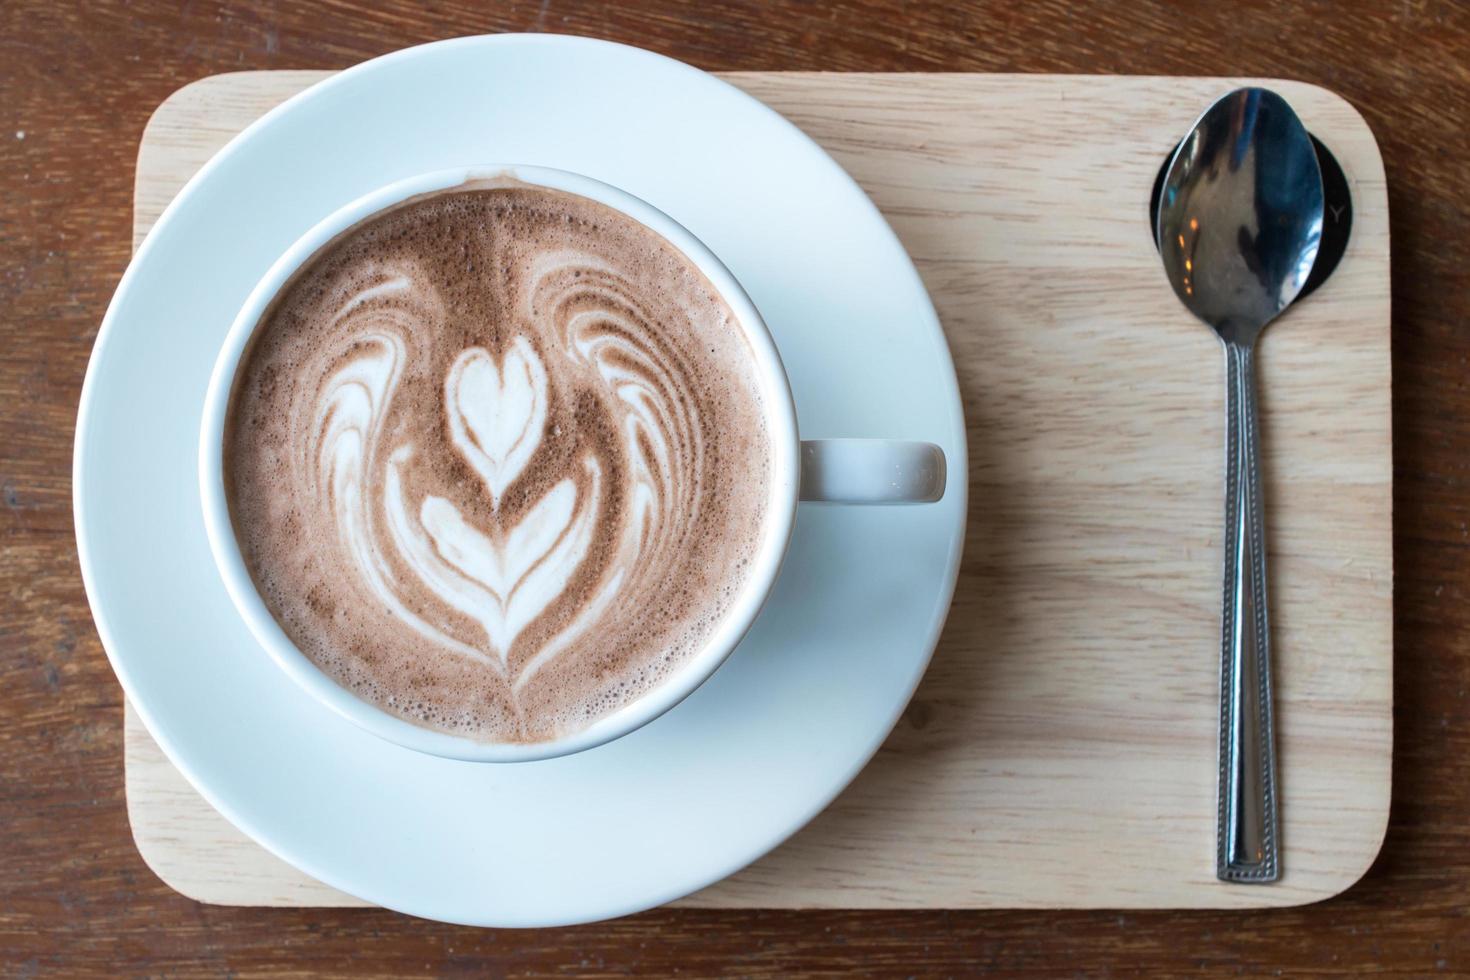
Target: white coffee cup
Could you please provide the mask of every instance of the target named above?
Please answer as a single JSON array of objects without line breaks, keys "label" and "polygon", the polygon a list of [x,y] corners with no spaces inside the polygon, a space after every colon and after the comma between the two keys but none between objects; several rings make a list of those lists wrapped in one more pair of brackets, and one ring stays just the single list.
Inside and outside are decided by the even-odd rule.
[{"label": "white coffee cup", "polygon": [[[731,653],[752,624],[774,584],[788,545],[798,501],[865,504],[934,502],[942,497],[947,476],[943,451],[930,443],[864,439],[800,440],[791,389],[773,339],[755,306],[729,270],[703,243],[673,219],[642,200],[592,178],[544,167],[492,166],[437,171],[401,180],[347,204],[310,229],[275,262],[250,294],[227,335],[207,388],[200,439],[199,468],[206,533],[227,591],[256,640],[295,682],[332,710],[375,735],[413,750],[461,760],[509,762],[550,758],[585,750],[632,732],[675,706],[707,679]],[[223,435],[236,373],[248,343],[271,302],[299,268],[336,237],[367,218],[408,199],[488,178],[506,178],[581,195],[623,212],[666,239],[702,272],[734,313],[749,342],[762,391],[772,456],[764,535],[740,592],[704,646],[655,688],[582,730],[557,740],[528,744],[483,743],[414,725],[360,699],[320,670],[294,645],[262,600],[246,567],[233,527],[223,479]]]}]

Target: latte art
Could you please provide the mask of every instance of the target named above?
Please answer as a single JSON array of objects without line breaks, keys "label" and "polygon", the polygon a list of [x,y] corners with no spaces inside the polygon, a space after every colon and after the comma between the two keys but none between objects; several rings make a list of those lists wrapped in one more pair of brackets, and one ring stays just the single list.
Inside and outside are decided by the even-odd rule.
[{"label": "latte art", "polygon": [[311,260],[266,314],[237,377],[226,437],[226,486],[245,561],[267,605],[297,646],[331,676],[369,701],[413,722],[493,741],[536,741],[571,733],[637,697],[700,648],[739,591],[760,538],[768,485],[768,439],[747,342],[731,312],[696,268],[657,235],[614,210],[575,195],[519,185],[459,189],[411,202],[349,230]]}]

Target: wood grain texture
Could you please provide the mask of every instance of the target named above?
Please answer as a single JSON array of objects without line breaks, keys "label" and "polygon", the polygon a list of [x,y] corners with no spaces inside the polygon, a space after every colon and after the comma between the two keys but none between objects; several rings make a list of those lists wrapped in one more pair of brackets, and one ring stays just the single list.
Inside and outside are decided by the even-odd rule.
[{"label": "wood grain texture", "polygon": [[[1470,8],[1450,0],[1211,4],[1191,6],[1185,32],[1179,6],[1167,3],[971,2],[734,2],[711,6],[665,2],[390,0],[372,6],[280,0],[267,4],[15,0],[0,6],[0,576],[0,952],[0,973],[24,976],[853,976],[1249,975],[1460,974],[1470,967],[1470,573],[1470,241],[1470,127]],[[1308,907],[1255,912],[829,911],[665,909],[610,923],[543,932],[476,931],[416,921],[372,909],[247,909],[202,905],[178,895],[147,871],[129,834],[123,795],[121,697],[92,627],[77,571],[70,516],[71,433],[81,379],[101,315],[130,254],[131,190],[138,139],[152,110],[189,80],[245,68],[335,69],[410,44],[467,33],[534,29],[589,34],[642,45],[712,70],[955,71],[1290,76],[1331,87],[1363,112],[1381,145],[1388,174],[1392,239],[1395,507],[1394,800],[1385,847],[1370,873],[1342,897]]]},{"label": "wood grain texture", "polygon": [[[737,73],[724,76],[794,120],[849,168],[889,217],[929,285],[954,353],[969,425],[973,511],[957,596],[939,650],[905,720],[857,783],[805,831],[753,867],[680,903],[708,907],[1124,907],[1294,905],[1346,889],[1373,861],[1387,821],[1391,770],[1392,584],[1388,230],[1382,166],[1370,131],[1350,106],[1319,88],[1277,83],[1348,172],[1356,205],[1351,249],[1329,285],[1265,338],[1261,354],[1284,822],[1288,864],[1275,888],[1225,887],[1212,874],[1223,386],[1217,342],[1183,313],[1162,279],[1145,220],[1148,189],[1165,151],[1202,105],[1234,83],[1217,80],[971,75]],[[127,786],[131,825],[148,865],[186,895],[223,904],[360,904],[292,870],[232,829],[173,771],[130,713]],[[296,72],[224,74],[185,86],[154,113],[141,143],[134,201],[136,242],[186,179],[237,130],[323,74]],[[1107,119],[1107,133],[1076,138],[1091,119]]]}]

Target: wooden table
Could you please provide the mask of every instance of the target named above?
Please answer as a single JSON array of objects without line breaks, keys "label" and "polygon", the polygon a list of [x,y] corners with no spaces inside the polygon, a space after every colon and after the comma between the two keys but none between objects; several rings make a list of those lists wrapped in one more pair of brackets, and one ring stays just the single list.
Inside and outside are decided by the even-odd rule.
[{"label": "wooden table", "polygon": [[[65,5],[10,0],[0,14],[0,522],[0,974],[214,975],[303,973],[792,975],[860,972],[927,975],[1219,971],[1312,973],[1470,971],[1470,601],[1470,134],[1470,7],[1435,0],[1193,9],[1164,4],[1099,6],[871,2],[691,5],[593,2],[383,4],[275,3],[252,8],[150,1]],[[510,30],[593,34],[655,49],[708,69],[933,70],[1281,75],[1326,84],[1358,105],[1376,132],[1388,169],[1395,251],[1396,704],[1395,803],[1383,856],[1360,885],[1322,906],[1256,913],[928,913],[655,911],[620,921],[546,933],[471,931],[368,910],[255,910],[201,906],[168,890],[142,865],[128,831],[121,787],[121,696],[90,620],[77,569],[70,513],[71,435],[80,382],[103,309],[128,259],[133,153],[147,114],[173,89],[200,76],[242,68],[337,68],[406,45],[459,34]]]}]

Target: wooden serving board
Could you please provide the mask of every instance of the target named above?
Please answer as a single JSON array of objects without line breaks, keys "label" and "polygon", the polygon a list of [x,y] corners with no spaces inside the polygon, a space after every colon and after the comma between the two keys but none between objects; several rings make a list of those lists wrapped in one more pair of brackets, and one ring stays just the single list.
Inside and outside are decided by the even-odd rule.
[{"label": "wooden serving board", "polygon": [[[1239,80],[1108,77],[743,73],[724,76],[786,115],[830,151],[870,193],[904,241],[932,293],[956,359],[969,427],[971,516],[957,598],[934,662],[904,718],[872,764],[824,814],[767,858],[680,904],[707,907],[1238,907],[1303,904],[1347,889],[1375,860],[1390,804],[1393,592],[1388,219],[1383,164],[1366,123],[1343,99],[1313,86],[1273,81],[1344,166],[1356,205],[1351,244],[1335,275],[1267,334],[1260,354],[1283,810],[1284,878],[1275,886],[1222,885],[1213,878],[1223,429],[1222,362],[1215,339],[1184,312],[1166,284],[1146,226],[1149,191],[1163,158],[1203,106]],[[127,793],[133,830],[144,859],[168,884],[204,902],[248,905],[361,905],[271,857],[226,822],[182,779],[129,709],[126,742]],[[185,180],[246,123],[323,76],[320,72],[253,72],[211,77],[174,93],[157,111],[144,133],[137,168],[135,238],[138,242]]]}]

